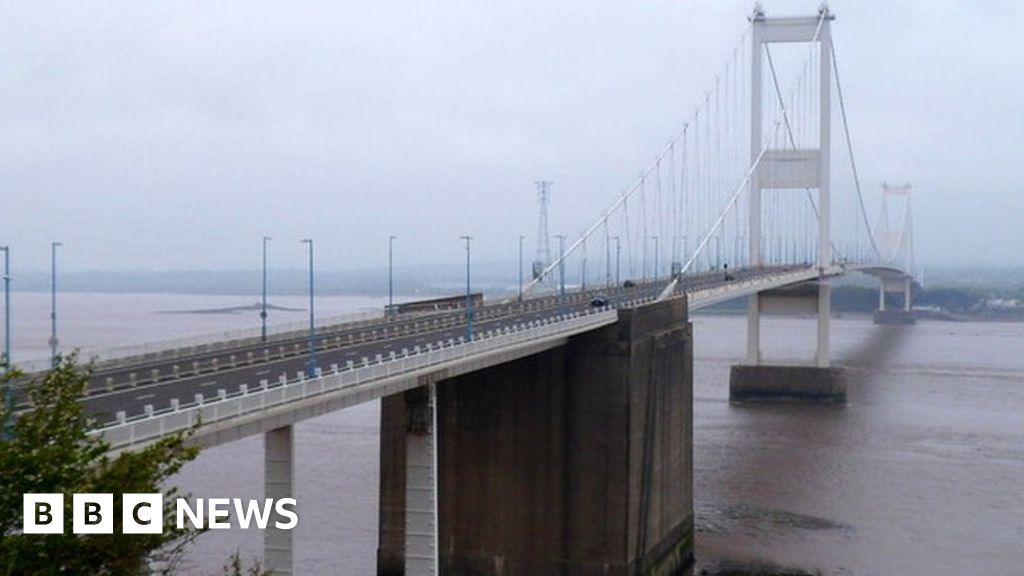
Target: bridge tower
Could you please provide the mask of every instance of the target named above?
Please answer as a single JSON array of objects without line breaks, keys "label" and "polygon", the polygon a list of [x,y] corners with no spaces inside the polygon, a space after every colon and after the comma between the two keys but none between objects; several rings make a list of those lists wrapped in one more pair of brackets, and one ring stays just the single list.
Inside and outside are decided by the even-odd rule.
[{"label": "bridge tower", "polygon": [[[820,276],[814,285],[760,293],[750,297],[748,308],[748,334],[746,366],[734,367],[731,380],[731,394],[735,398],[763,392],[768,396],[783,395],[790,396],[817,395],[800,392],[789,394],[790,382],[797,381],[813,390],[820,378],[832,380],[838,372],[830,369],[830,343],[831,287],[825,273],[833,266],[831,230],[830,152],[831,148],[831,23],[834,17],[824,5],[814,17],[766,17],[759,4],[751,15],[751,113],[750,148],[752,172],[748,218],[749,260],[752,267],[765,266],[764,254],[762,190],[784,190],[792,193],[816,191],[817,230],[816,263]],[[818,51],[817,89],[819,104],[817,147],[781,148],[765,147],[763,134],[764,66],[766,48],[774,43],[805,43]],[[792,367],[762,366],[761,339],[761,315],[767,313],[799,313],[812,312],[817,315],[817,345],[814,367]],[[836,399],[833,385],[825,385],[830,399]]]},{"label": "bridge tower", "polygon": [[[911,197],[912,184],[894,185],[883,183],[880,218],[876,227],[875,237],[884,260],[893,265],[892,270],[899,269],[906,272],[897,273],[887,269],[881,269],[875,274],[879,280],[879,305],[874,317],[875,324],[915,324],[915,318],[912,312],[912,291],[914,279],[914,268]],[[891,202],[895,199],[901,199],[903,208],[902,217],[894,228],[891,218]],[[902,309],[888,309],[886,295],[893,292],[901,293],[903,298]]]},{"label": "bridge tower", "polygon": [[550,245],[550,238],[548,226],[548,208],[552,183],[552,181],[536,181],[537,199],[539,211],[538,232],[536,245],[537,249],[535,259],[532,265],[532,271],[534,280],[542,279],[542,274],[551,262]]}]

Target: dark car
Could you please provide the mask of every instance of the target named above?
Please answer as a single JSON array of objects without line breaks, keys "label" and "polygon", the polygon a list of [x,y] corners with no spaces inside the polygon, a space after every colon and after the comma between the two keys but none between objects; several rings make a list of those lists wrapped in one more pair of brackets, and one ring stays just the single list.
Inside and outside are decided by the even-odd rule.
[{"label": "dark car", "polygon": [[592,298],[590,303],[592,307],[604,307],[608,306],[608,301],[607,297],[603,294],[597,294]]},{"label": "dark car", "polygon": [[631,288],[636,286],[635,282],[631,280],[627,280],[623,282],[623,287],[627,288]]}]

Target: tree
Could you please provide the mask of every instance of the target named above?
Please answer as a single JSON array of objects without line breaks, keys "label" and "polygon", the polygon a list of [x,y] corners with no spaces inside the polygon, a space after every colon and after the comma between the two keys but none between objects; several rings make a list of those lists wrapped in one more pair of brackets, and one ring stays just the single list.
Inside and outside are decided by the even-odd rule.
[{"label": "tree", "polygon": [[946,287],[948,288],[936,288],[923,290],[918,297],[919,303],[925,305],[933,305],[945,310],[955,312],[965,312],[970,310],[981,303],[983,297],[976,292],[966,289]]},{"label": "tree", "polygon": [[[177,529],[174,516],[175,488],[164,486],[167,480],[198,454],[198,450],[185,442],[195,430],[162,439],[142,449],[110,456],[108,443],[90,431],[96,423],[85,414],[81,403],[92,368],[79,366],[73,354],[62,360],[56,368],[32,380],[26,389],[31,408],[13,415],[6,407],[0,409],[1,421],[10,424],[9,438],[0,442],[0,575],[45,574],[75,574],[126,576],[173,571],[186,545],[200,533],[193,528]],[[121,493],[164,493],[164,533],[157,535],[121,535]],[[22,500],[24,493],[64,493],[64,535],[27,535],[19,533],[23,524]],[[71,533],[73,493],[114,493],[114,533],[103,535],[76,535]],[[3,386],[10,386],[18,375],[12,372],[4,377]]]},{"label": "tree", "polygon": [[272,576],[274,572],[263,568],[262,563],[257,560],[253,560],[248,566],[244,566],[242,558],[240,553],[237,551],[230,556],[227,562],[222,568],[222,576]]}]

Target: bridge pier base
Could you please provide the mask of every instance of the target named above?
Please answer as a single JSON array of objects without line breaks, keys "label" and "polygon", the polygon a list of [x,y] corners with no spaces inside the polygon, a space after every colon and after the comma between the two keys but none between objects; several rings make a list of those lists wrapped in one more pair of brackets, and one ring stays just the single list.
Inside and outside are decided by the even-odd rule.
[{"label": "bridge pier base", "polygon": [[777,400],[804,401],[819,403],[842,404],[846,402],[846,384],[842,369],[834,367],[753,365],[736,365],[731,368],[730,377],[730,400],[739,402],[748,401],[773,401]]},{"label": "bridge pier base", "polygon": [[[789,400],[828,403],[846,403],[846,381],[840,368],[830,367],[830,352],[831,288],[827,280],[822,280],[789,288],[772,290],[751,296],[748,312],[748,351],[746,364],[733,366],[730,375],[730,401],[762,401]],[[813,366],[791,366],[763,365],[760,344],[760,319],[763,314],[791,315],[814,314],[816,318],[817,347]]]},{"label": "bridge pier base", "polygon": [[[265,432],[265,497],[276,500],[293,497],[293,427],[288,425]],[[293,562],[292,531],[277,529],[271,521],[264,533],[264,562],[267,568],[272,570],[275,575],[288,576],[293,575]]]},{"label": "bridge pier base", "polygon": [[[879,309],[875,312],[873,320],[875,325],[911,325],[917,322],[912,310],[912,280],[908,278],[897,280],[891,280],[881,279],[879,291]],[[903,292],[903,304],[902,309],[887,309],[886,304],[886,291],[893,292]]]},{"label": "bridge pier base", "polygon": [[877,325],[912,325],[916,323],[916,318],[913,312],[901,310],[879,310],[874,313],[873,319],[873,323]]},{"label": "bridge pier base", "polygon": [[[692,485],[692,346],[685,299],[679,298],[619,312],[618,323],[567,339],[565,345],[504,364],[436,382],[438,457],[438,525],[441,573],[480,576],[523,576],[540,574],[632,576],[636,574],[683,575],[692,572],[694,538]],[[406,574],[409,529],[415,505],[406,483],[411,482],[412,455],[407,451],[410,407],[415,400],[407,393],[384,398],[382,407],[380,548],[378,552],[378,574]]]}]

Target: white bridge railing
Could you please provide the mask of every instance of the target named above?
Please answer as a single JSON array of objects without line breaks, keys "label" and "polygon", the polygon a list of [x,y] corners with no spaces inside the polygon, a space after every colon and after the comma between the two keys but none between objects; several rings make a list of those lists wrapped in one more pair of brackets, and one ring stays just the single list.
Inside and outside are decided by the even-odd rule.
[{"label": "white bridge railing", "polygon": [[[120,412],[116,422],[93,431],[104,436],[114,450],[155,440],[161,437],[190,429],[198,422],[208,425],[262,412],[277,406],[331,393],[358,388],[368,383],[417,371],[523,343],[533,342],[550,337],[564,336],[614,322],[618,315],[614,309],[601,308],[479,333],[473,341],[450,340],[390,353],[386,356],[377,355],[375,359],[364,358],[358,363],[350,361],[343,365],[334,364],[311,378],[300,372],[290,379],[284,374],[276,380],[261,380],[253,386],[242,385],[232,394],[220,389],[213,399],[199,394],[186,405],[173,398],[169,407],[159,410],[147,405],[143,414],[128,419]],[[646,298],[629,303],[636,304],[652,299]]]}]

